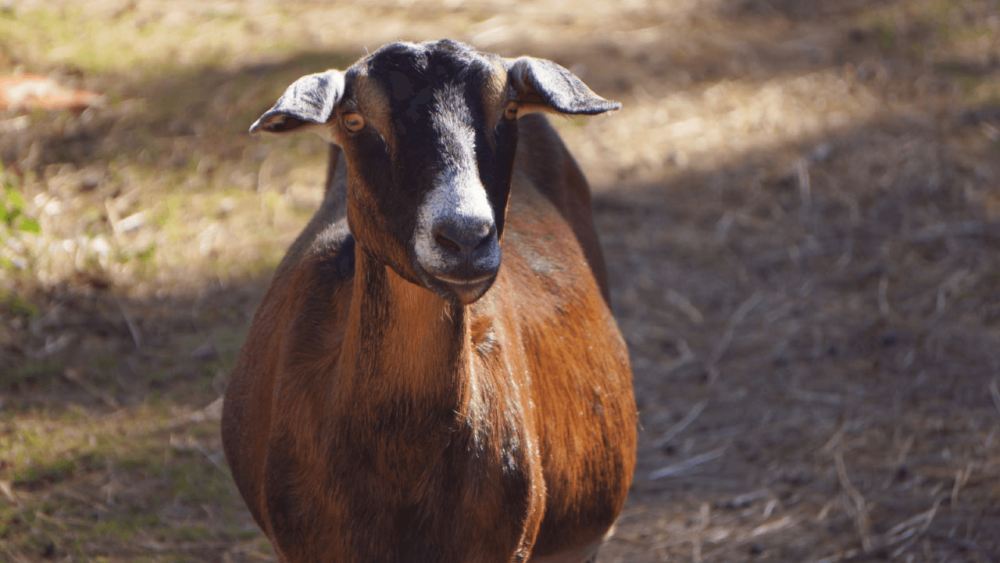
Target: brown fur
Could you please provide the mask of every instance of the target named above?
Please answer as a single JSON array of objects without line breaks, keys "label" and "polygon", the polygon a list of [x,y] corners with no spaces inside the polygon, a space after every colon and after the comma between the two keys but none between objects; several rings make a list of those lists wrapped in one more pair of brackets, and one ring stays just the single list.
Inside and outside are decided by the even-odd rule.
[{"label": "brown fur", "polygon": [[[396,146],[396,140],[389,122],[390,118],[387,108],[389,107],[389,100],[388,96],[381,86],[365,73],[363,66],[359,71],[353,84],[355,89],[353,99],[357,101],[359,108],[341,108],[339,113],[342,115],[352,109],[360,110],[369,120],[368,124],[376,129],[385,142],[390,152],[394,151]],[[339,131],[339,135],[343,135],[344,131]]]},{"label": "brown fur", "polygon": [[[629,490],[636,448],[636,419],[627,350],[610,312],[603,258],[591,220],[589,190],[579,169],[544,117],[530,116],[520,121],[520,137],[503,246],[503,262],[496,281],[484,297],[469,306],[458,306],[400,277],[347,234],[336,190],[343,190],[345,156],[331,151],[331,184],[326,201],[283,260],[254,320],[227,392],[223,421],[224,445],[233,476],[256,521],[272,541],[280,561],[393,562],[451,562],[572,561],[589,559],[613,524]],[[377,231],[365,240],[380,241]]]},{"label": "brown fur", "polygon": [[485,128],[487,132],[486,138],[491,143],[491,148],[495,148],[495,140],[492,133],[498,121],[502,118],[508,98],[507,94],[508,84],[507,72],[501,61],[497,60],[494,64],[494,68],[484,86],[482,94],[484,107],[489,108],[486,114]]}]

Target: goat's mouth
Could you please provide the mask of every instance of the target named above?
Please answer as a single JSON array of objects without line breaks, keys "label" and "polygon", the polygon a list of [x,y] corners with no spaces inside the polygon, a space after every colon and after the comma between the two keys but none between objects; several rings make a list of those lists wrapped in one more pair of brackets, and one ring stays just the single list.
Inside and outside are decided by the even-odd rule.
[{"label": "goat's mouth", "polygon": [[502,252],[495,234],[491,233],[484,241],[474,248],[455,248],[432,239],[433,244],[420,244],[427,241],[425,237],[418,238],[418,243],[416,248],[415,265],[424,286],[445,299],[463,305],[471,304],[483,296],[490,288],[497,277],[502,259]]},{"label": "goat's mouth", "polygon": [[452,286],[459,287],[475,288],[487,283],[489,283],[495,278],[495,273],[478,278],[465,280],[461,279],[456,279],[445,276],[438,275],[434,277],[440,281]]},{"label": "goat's mouth", "polygon": [[427,271],[426,286],[446,300],[452,301],[462,305],[468,305],[480,299],[492,286],[497,276],[497,271],[473,277],[461,277],[452,273],[442,273]]}]

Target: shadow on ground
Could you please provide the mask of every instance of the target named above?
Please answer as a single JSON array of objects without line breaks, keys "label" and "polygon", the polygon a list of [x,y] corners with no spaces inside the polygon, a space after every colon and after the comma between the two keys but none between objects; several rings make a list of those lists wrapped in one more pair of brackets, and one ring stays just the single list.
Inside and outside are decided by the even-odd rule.
[{"label": "shadow on ground", "polygon": [[[643,428],[639,464],[630,505],[604,561],[638,561],[648,556],[714,561],[829,561],[900,557],[909,553],[928,561],[947,554],[960,560],[993,560],[1000,523],[993,484],[1000,475],[996,450],[1000,329],[1000,221],[988,205],[998,173],[996,145],[981,144],[978,151],[954,142],[965,134],[978,135],[978,129],[961,118],[954,124],[892,118],[861,124],[851,130],[756,154],[711,171],[680,173],[669,184],[634,187],[622,193],[604,190],[594,203],[612,277],[613,301],[632,353]],[[968,115],[990,114],[996,107],[972,108]]]}]

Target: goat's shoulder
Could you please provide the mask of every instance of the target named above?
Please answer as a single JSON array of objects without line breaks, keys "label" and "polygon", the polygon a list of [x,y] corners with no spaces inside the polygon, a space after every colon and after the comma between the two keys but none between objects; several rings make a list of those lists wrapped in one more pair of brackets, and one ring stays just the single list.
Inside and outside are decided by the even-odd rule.
[{"label": "goat's shoulder", "polygon": [[[255,416],[261,422],[267,421],[260,409],[270,410],[270,389],[299,357],[316,356],[301,353],[303,348],[318,349],[332,340],[339,342],[341,331],[329,321],[344,316],[349,305],[355,260],[355,242],[344,220],[309,233],[303,233],[293,245],[294,252],[289,252],[279,266],[253,318],[252,327],[231,375],[226,404],[228,417],[235,427]],[[252,399],[264,401],[258,405],[252,405]]]},{"label": "goat's shoulder", "polygon": [[[313,391],[330,363],[330,354],[338,354],[343,337],[354,271],[354,238],[348,233],[345,220],[314,231],[309,238],[299,237],[297,253],[290,253],[281,264],[253,319],[252,328],[231,375],[225,403],[222,424],[232,474],[258,523],[266,529],[264,501],[260,485],[269,444],[260,438],[289,425],[288,412],[300,412],[309,397],[319,396]],[[275,408],[275,401],[280,398],[281,405],[294,404],[299,409]]]},{"label": "goat's shoulder", "polygon": [[306,228],[295,241],[277,268],[270,286],[254,319],[254,325],[267,321],[259,318],[273,308],[298,315],[303,309],[326,309],[323,305],[314,300],[333,297],[350,286],[353,279],[355,266],[355,241],[348,228],[346,218],[328,223],[324,220],[322,207]]},{"label": "goat's shoulder", "polygon": [[[339,350],[350,305],[355,269],[355,241],[348,229],[346,218],[316,230],[309,240],[300,241],[303,249],[294,262],[282,264],[271,287],[285,294],[272,297],[288,315],[281,334],[273,335],[284,342],[283,364],[298,364],[302,359],[321,358],[319,364],[329,361],[329,354]],[[307,366],[295,365],[282,365],[283,369],[302,370]],[[272,296],[268,295],[261,307],[262,312]],[[285,278],[279,284],[279,277]]]},{"label": "goat's shoulder", "polygon": [[544,115],[531,114],[519,119],[519,145],[516,159],[515,181],[529,186],[515,186],[512,196],[515,200],[519,193],[528,193],[530,197],[542,196],[551,206],[534,207],[548,210],[550,219],[557,220],[568,225],[606,302],[610,299],[604,258],[593,223],[590,187],[579,166],[555,130]]}]

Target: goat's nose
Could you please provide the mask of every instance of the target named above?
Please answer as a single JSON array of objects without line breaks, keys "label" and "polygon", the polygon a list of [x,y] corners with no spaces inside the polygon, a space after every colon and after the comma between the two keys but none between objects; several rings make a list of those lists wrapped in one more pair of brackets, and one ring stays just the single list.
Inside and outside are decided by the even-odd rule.
[{"label": "goat's nose", "polygon": [[473,225],[454,222],[448,222],[437,225],[434,230],[434,239],[439,247],[451,254],[459,255],[465,258],[472,258],[477,254],[477,250],[481,250],[489,246],[496,234],[495,224],[483,222]]}]

